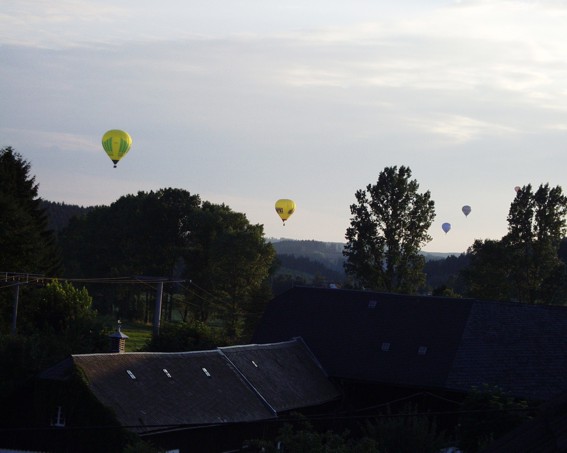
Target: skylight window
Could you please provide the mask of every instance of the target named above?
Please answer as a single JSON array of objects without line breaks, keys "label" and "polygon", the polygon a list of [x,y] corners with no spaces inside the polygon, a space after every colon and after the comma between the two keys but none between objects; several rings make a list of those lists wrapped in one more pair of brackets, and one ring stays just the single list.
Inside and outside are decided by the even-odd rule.
[{"label": "skylight window", "polygon": [[368,304],[368,308],[370,309],[374,309],[376,307],[377,303],[377,301],[375,300],[370,300]]},{"label": "skylight window", "polygon": [[381,350],[384,352],[388,352],[390,349],[391,344],[388,342],[383,342],[381,346]]},{"label": "skylight window", "polygon": [[127,372],[131,379],[134,380],[136,379],[136,377],[132,371],[128,370],[127,371]]},{"label": "skylight window", "polygon": [[257,368],[258,368],[258,367],[257,363],[253,360],[251,361],[253,365]]},{"label": "skylight window", "polygon": [[163,369],[163,371],[168,378],[171,378],[171,376],[167,369]]},{"label": "skylight window", "polygon": [[427,349],[429,349],[425,346],[420,346],[418,349],[418,354],[421,355],[425,355],[427,353]]},{"label": "skylight window", "polygon": [[51,426],[61,427],[65,427],[66,425],[65,414],[64,416],[63,410],[61,406],[58,406],[57,414],[56,414],[51,423]]},{"label": "skylight window", "polygon": [[202,370],[207,377],[211,377],[211,375],[206,368],[203,367]]}]

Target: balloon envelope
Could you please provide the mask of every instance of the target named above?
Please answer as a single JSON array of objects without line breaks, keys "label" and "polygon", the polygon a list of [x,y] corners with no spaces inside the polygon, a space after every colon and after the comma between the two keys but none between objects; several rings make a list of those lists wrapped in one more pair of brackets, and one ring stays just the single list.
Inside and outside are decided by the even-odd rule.
[{"label": "balloon envelope", "polygon": [[515,186],[514,190],[517,192],[519,192],[521,189],[521,187],[519,186]]},{"label": "balloon envelope", "polygon": [[105,133],[102,138],[102,144],[103,148],[116,167],[119,160],[127,154],[132,144],[132,140],[129,134],[124,131],[114,129],[116,130],[110,130]]},{"label": "balloon envelope", "polygon": [[446,233],[451,229],[451,224],[449,223],[443,223],[442,226],[443,231]]},{"label": "balloon envelope", "polygon": [[471,208],[469,205],[466,205],[462,207],[462,212],[467,216],[469,215],[472,209]]},{"label": "balloon envelope", "polygon": [[294,201],[289,199],[278,199],[275,204],[275,209],[277,213],[285,224],[285,221],[295,212],[296,206]]}]

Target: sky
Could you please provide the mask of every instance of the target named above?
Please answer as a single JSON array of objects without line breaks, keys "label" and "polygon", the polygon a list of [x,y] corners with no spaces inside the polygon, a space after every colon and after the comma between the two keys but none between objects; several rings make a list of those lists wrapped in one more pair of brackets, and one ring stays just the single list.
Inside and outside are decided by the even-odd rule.
[{"label": "sky", "polygon": [[[212,203],[224,203],[235,211],[245,213],[251,223],[264,225],[265,237],[344,242],[356,191],[376,182],[381,171],[390,166],[409,166],[422,194],[429,190],[437,214],[429,232],[432,238],[423,251],[461,254],[477,239],[500,239],[507,231],[507,215],[517,186],[545,184],[567,186],[567,1],[431,0],[285,0],[56,0],[2,0],[0,10],[0,147],[10,146],[30,163],[42,199],[84,206],[108,205],[125,195],[171,187],[184,189]],[[101,146],[102,135],[109,129],[125,129],[134,140],[131,149],[115,169]],[[276,199],[293,198],[298,208],[284,226],[273,208]],[[472,212],[466,217],[460,208],[470,204]],[[452,225],[448,234],[440,226],[446,222]]]}]

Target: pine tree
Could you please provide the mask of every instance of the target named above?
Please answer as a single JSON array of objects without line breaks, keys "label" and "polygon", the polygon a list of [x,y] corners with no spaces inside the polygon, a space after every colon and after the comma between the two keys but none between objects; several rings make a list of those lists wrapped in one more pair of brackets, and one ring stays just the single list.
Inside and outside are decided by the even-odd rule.
[{"label": "pine tree", "polygon": [[0,256],[0,271],[9,272],[52,274],[58,270],[59,262],[59,257],[53,232],[48,229],[48,221],[46,213],[40,206],[41,200],[38,196],[38,185],[35,181],[35,177],[30,175],[31,165],[9,146],[0,150],[0,248],[2,252]]}]

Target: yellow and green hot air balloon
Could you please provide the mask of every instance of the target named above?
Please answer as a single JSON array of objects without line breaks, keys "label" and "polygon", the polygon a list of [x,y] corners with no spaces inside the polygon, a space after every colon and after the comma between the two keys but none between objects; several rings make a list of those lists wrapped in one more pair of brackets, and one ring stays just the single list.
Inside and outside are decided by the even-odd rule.
[{"label": "yellow and green hot air balloon", "polygon": [[295,212],[296,206],[294,201],[289,199],[278,199],[275,204],[275,209],[277,213],[281,219],[285,227],[285,221]]},{"label": "yellow and green hot air balloon", "polygon": [[102,136],[102,145],[105,151],[114,164],[115,169],[119,160],[127,154],[132,144],[132,139],[129,134],[121,130],[109,130]]}]

